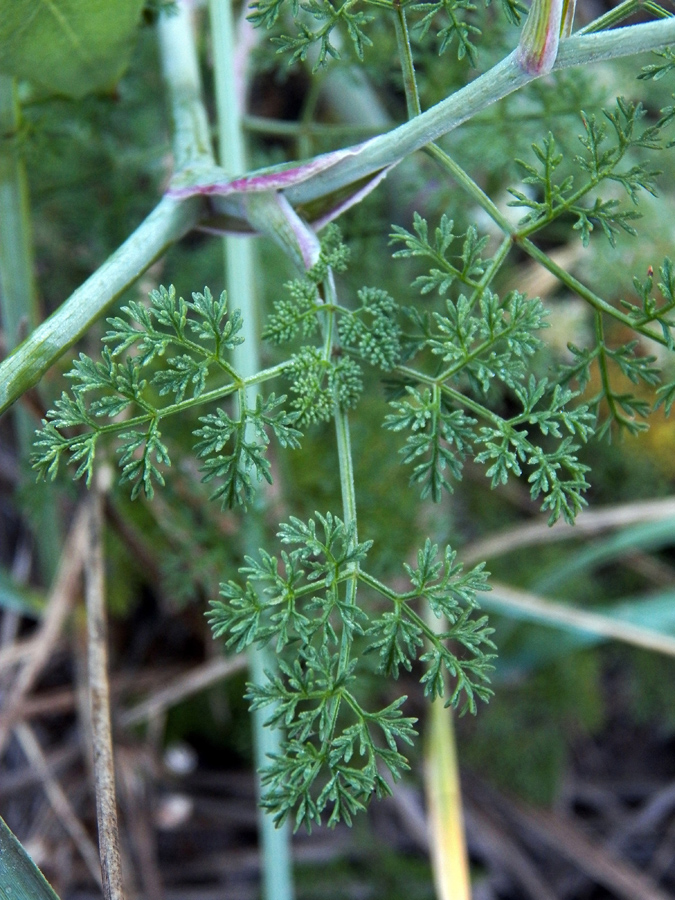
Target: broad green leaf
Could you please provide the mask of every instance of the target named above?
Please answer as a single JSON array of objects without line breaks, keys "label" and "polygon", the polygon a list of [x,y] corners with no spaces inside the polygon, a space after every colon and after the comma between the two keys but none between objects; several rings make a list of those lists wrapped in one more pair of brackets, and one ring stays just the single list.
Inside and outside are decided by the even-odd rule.
[{"label": "broad green leaf", "polygon": [[18,78],[28,80],[50,91],[78,99],[89,93],[111,90],[124,72],[129,60],[144,0],[15,0],[0,0],[0,71]]},{"label": "broad green leaf", "polygon": [[38,868],[26,852],[18,840],[0,817],[0,900],[59,900],[57,895],[50,886]]}]

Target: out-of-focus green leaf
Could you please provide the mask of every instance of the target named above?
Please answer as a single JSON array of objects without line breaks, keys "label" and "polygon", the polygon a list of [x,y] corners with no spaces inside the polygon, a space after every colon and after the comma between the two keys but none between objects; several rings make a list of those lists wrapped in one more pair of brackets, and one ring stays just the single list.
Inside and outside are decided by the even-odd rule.
[{"label": "out-of-focus green leaf", "polygon": [[542,573],[532,587],[536,593],[547,594],[562,585],[566,579],[579,576],[580,572],[605,564],[632,552],[657,550],[675,544],[675,519],[669,518],[639,525],[633,525],[620,531],[608,538],[595,542],[586,548],[570,556],[562,563]]},{"label": "out-of-focus green leaf", "polygon": [[59,900],[57,895],[50,886],[38,868],[26,852],[20,843],[0,817],[0,900]]},{"label": "out-of-focus green leaf", "polygon": [[[578,650],[605,642],[608,638],[601,635],[575,628],[570,624],[548,622],[549,627],[529,629],[518,642],[517,648],[508,654],[500,654],[496,677],[503,676],[515,669],[520,671],[544,665]],[[648,596],[629,598],[611,604],[594,607],[592,611],[602,616],[650,630],[657,634],[675,634],[675,593],[669,590]],[[544,625],[544,619],[524,611],[508,610],[509,617]],[[481,604],[489,609],[492,597],[486,594],[486,601]]]},{"label": "out-of-focus green leaf", "polygon": [[50,91],[78,99],[89,93],[111,90],[124,72],[129,60],[144,0],[7,0],[0,0],[0,72],[36,83]]},{"label": "out-of-focus green leaf", "polygon": [[14,611],[27,616],[39,616],[44,605],[44,601],[38,593],[27,588],[17,585],[5,569],[0,568],[0,608]]}]

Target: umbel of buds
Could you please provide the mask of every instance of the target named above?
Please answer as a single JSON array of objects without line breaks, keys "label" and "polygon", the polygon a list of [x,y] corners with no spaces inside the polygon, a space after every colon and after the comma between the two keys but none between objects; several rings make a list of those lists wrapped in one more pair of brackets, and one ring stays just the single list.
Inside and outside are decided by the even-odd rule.
[{"label": "umbel of buds", "polygon": [[532,0],[530,11],[522,32],[517,52],[517,58],[520,65],[527,73],[534,75],[543,75],[551,71],[556,59],[560,37],[567,37],[571,31],[576,0]]}]

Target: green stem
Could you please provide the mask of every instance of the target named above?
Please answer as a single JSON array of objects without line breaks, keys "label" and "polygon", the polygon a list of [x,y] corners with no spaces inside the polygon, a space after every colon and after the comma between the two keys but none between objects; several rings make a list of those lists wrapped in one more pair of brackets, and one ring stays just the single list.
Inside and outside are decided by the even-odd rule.
[{"label": "green stem", "polygon": [[610,413],[611,418],[620,424],[628,422],[627,418],[619,411],[611,386],[607,362],[603,321],[600,313],[596,311],[594,327],[597,350],[598,365],[601,378],[602,389],[602,393],[607,403]]},{"label": "green stem", "polygon": [[[23,335],[33,330],[38,322],[37,298],[34,275],[34,263],[28,183],[26,172],[19,145],[20,111],[14,79],[0,74],[0,310],[7,351],[13,350],[21,341]],[[46,583],[50,583],[57,570],[61,548],[61,532],[53,488],[43,485],[32,497],[32,517],[41,569]],[[24,462],[29,459],[36,425],[27,409],[16,408],[14,420],[20,457]]]},{"label": "green stem", "polygon": [[622,3],[578,30],[577,34],[583,35],[595,33],[613,28],[635,13],[643,10],[650,12],[658,18],[669,18],[672,14],[649,0],[625,0]]},{"label": "green stem", "polygon": [[[198,197],[180,201],[164,197],[145,220],[105,263],[86,281],[0,365],[0,414],[6,410],[20,395],[33,386],[67,349],[72,346],[111,305],[169,247],[194,227],[203,214],[203,203]],[[164,78],[169,93],[175,129],[173,143],[176,165],[198,168],[213,165],[206,114],[202,103],[196,52],[187,9],[180,7],[177,15],[160,17],[158,26]]]},{"label": "green stem", "polygon": [[422,113],[416,81],[413,58],[405,9],[397,3],[396,7],[395,24],[398,52],[401,65],[407,108],[408,118],[412,119]]},{"label": "green stem", "polygon": [[425,152],[438,163],[440,167],[454,179],[494,221],[504,233],[511,236],[517,233],[515,229],[491,199],[467,173],[461,166],[436,144],[432,144],[424,148]]},{"label": "green stem", "polygon": [[505,261],[513,245],[512,237],[507,234],[487,266],[485,271],[470,301],[474,303],[482,297],[488,285],[490,284]]},{"label": "green stem", "polygon": [[[375,125],[366,125],[288,121],[259,116],[247,115],[242,117],[242,125],[246,131],[266,135],[276,135],[297,138],[304,135],[314,138],[324,138],[328,137],[336,139],[350,138],[354,139],[371,137],[380,133],[381,129]],[[576,108],[573,113],[578,114]]]},{"label": "green stem", "polygon": [[59,309],[36,329],[0,366],[0,414],[10,407],[20,395],[33,386],[67,349],[71,347],[129,286],[170,246],[190,230],[200,218],[202,203],[197,197],[180,203],[165,197],[147,218],[103,265],[69,297]]},{"label": "green stem", "polygon": [[158,33],[163,77],[169,92],[173,131],[173,151],[176,171],[215,165],[215,161],[212,147],[207,113],[203,103],[200,74],[195,42],[187,4],[178,3],[176,14],[159,16]]},{"label": "green stem", "polygon": [[590,304],[594,309],[611,317],[651,340],[664,346],[669,347],[669,341],[661,334],[657,333],[638,323],[628,315],[612,306],[596,294],[589,288],[557,264],[533,243],[528,238],[518,241],[519,246],[531,257],[536,260],[551,273],[557,277],[559,281]]},{"label": "green stem", "polygon": [[[448,133],[483,110],[541,76],[525,71],[520,64],[515,51],[491,69],[449,97],[402,125],[359,146],[328,169],[289,188],[285,194],[293,205],[304,204],[323,197],[397,162]],[[574,36],[560,43],[554,70],[577,67],[604,60],[614,59],[663,48],[675,42],[675,18],[626,27],[598,34]]]},{"label": "green stem", "polygon": [[[563,284],[599,311],[611,317],[648,338],[664,346],[668,346],[668,341],[664,336],[638,323],[628,315],[613,307],[572,275],[556,263],[527,237],[522,237],[493,202],[467,173],[450,156],[435,145],[431,145],[425,150],[460,185],[506,234],[509,241],[516,243],[533,259],[537,261]],[[505,252],[505,241],[497,254]]]},{"label": "green stem", "polygon": [[[235,38],[232,7],[229,0],[209,0],[213,46],[220,162],[228,172],[239,173],[246,170],[246,155],[241,117],[236,98],[243,93],[234,73]],[[257,318],[254,249],[250,238],[227,237],[223,240],[226,268],[227,293],[242,311],[244,341],[233,350],[234,367],[246,381],[240,390],[239,406],[240,412],[253,405],[259,392],[259,381],[253,381],[261,367],[259,351],[260,337]],[[261,811],[259,819],[264,900],[293,900],[294,894],[289,822],[276,829],[272,816]],[[278,755],[283,750],[283,732],[279,729],[272,729],[265,724],[269,716],[269,709],[257,709],[252,713],[256,762],[258,773],[267,766],[271,755]],[[258,686],[267,685],[270,673],[276,671],[276,657],[271,646],[253,646],[248,650],[249,672],[253,683]],[[264,492],[259,490],[257,507],[250,511],[242,523],[244,551],[253,555],[261,545],[264,532],[261,513],[265,503]],[[262,785],[258,774],[258,793],[262,794]]]},{"label": "green stem", "polygon": [[[291,361],[286,361],[268,369],[263,370],[248,378],[212,390],[191,398],[157,409],[151,408],[148,404],[146,413],[134,416],[123,421],[114,422],[101,426],[96,425],[95,429],[99,435],[111,434],[141,425],[153,420],[158,422],[170,416],[182,413],[190,408],[204,406],[236,393],[246,387],[253,388],[267,381],[278,377],[291,365]],[[82,437],[77,435],[72,438],[73,443],[77,442]],[[132,402],[139,402],[135,398]]]}]

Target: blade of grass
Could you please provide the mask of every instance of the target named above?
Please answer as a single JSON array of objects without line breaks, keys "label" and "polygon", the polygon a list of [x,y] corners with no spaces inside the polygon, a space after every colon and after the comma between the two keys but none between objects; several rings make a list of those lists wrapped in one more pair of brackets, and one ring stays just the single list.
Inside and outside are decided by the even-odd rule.
[{"label": "blade of grass", "polygon": [[0,818],[0,900],[60,900],[40,871],[30,858],[18,840],[8,827],[2,818]]},{"label": "blade of grass", "polygon": [[529,592],[496,582],[491,582],[492,592],[481,595],[481,605],[487,609],[524,620],[578,632],[585,632],[599,637],[613,639],[671,656],[675,655],[675,636],[666,635],[652,629],[639,626],[603,613],[579,609],[559,602],[548,600]]},{"label": "blade of grass", "polygon": [[576,577],[593,568],[616,560],[620,562],[622,558],[632,551],[641,550],[654,550],[675,544],[675,518],[668,518],[662,521],[653,522],[633,526],[577,552],[560,564],[555,565],[538,578],[532,588],[538,593],[548,593],[563,584],[566,580]]},{"label": "blade of grass", "polygon": [[644,522],[651,522],[671,518],[675,513],[675,498],[664,498],[619,505],[582,512],[577,516],[573,527],[568,525],[562,519],[552,526],[548,525],[545,516],[539,521],[509,528],[488,537],[467,545],[462,551],[463,557],[467,565],[475,562],[493,558],[527,546],[533,546],[565,540],[573,540],[585,535],[594,535],[600,532]]},{"label": "blade of grass", "polygon": [[471,891],[457,758],[452,709],[444,706],[439,699],[431,704],[427,735],[425,759],[425,785],[429,823],[430,845],[437,900],[471,900]]},{"label": "blade of grass", "polygon": [[[517,649],[507,655],[502,654],[497,671],[504,674],[505,669],[515,668],[520,671],[545,664],[575,651],[600,644],[609,637],[588,631],[535,628],[518,638]],[[675,591],[670,590],[645,597],[632,598],[594,608],[593,612],[613,620],[630,624],[655,634],[675,635]]]}]

